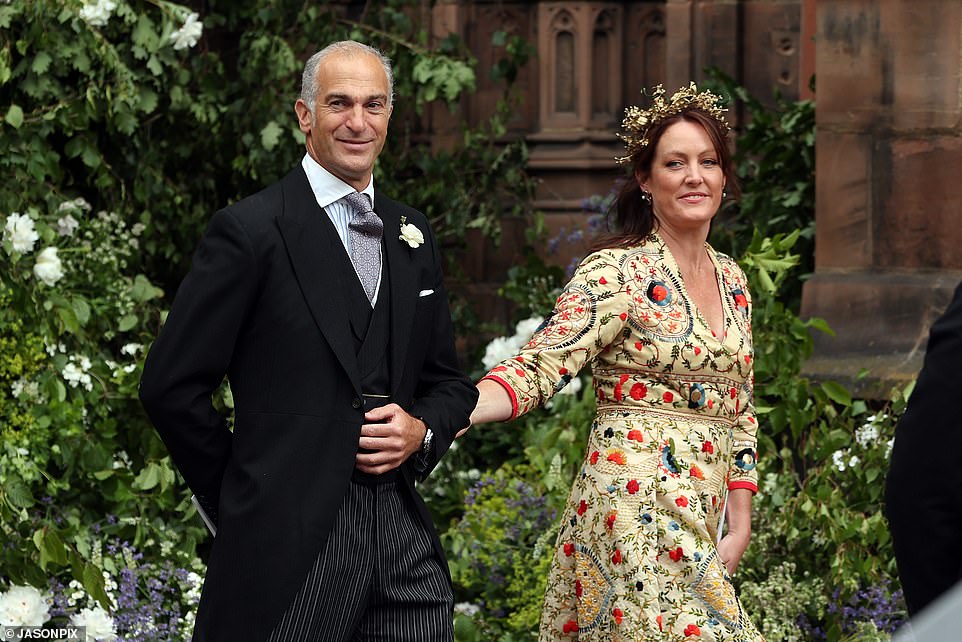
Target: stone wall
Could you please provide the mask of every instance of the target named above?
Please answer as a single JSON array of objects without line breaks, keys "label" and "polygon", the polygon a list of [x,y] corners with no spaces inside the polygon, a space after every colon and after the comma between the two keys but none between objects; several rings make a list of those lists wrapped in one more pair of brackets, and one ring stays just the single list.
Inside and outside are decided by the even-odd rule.
[{"label": "stone wall", "polygon": [[[834,337],[819,335],[811,373],[855,381],[869,394],[885,396],[891,384],[912,379],[920,366],[929,325],[945,306],[962,273],[962,139],[960,135],[960,75],[962,71],[962,3],[933,0],[820,0],[816,7],[817,140],[816,145],[816,272],[803,291],[803,315],[824,317],[836,332]],[[864,367],[869,376],[855,378]]]}]

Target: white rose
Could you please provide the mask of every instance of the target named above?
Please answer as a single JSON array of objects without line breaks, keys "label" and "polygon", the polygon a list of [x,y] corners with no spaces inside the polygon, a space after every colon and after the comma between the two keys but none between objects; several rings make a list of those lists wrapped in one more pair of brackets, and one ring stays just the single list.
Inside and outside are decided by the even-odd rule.
[{"label": "white rose", "polygon": [[182,50],[196,45],[202,34],[203,28],[203,23],[198,20],[199,14],[192,12],[188,14],[183,26],[171,34],[170,39],[175,50]]},{"label": "white rose", "polygon": [[52,286],[64,276],[63,267],[61,261],[58,256],[56,247],[46,247],[38,256],[33,269],[35,276],[48,286]]},{"label": "white rose", "polygon": [[489,370],[500,362],[517,354],[519,350],[520,346],[517,341],[512,338],[506,337],[497,337],[488,344],[482,362],[484,369]]},{"label": "white rose", "polygon": [[87,642],[114,642],[117,638],[115,625],[112,619],[106,611],[97,605],[95,608],[84,608],[78,613],[71,616],[70,620],[72,625],[86,627]]},{"label": "white rose", "polygon": [[35,243],[40,238],[35,229],[34,220],[28,215],[14,212],[7,217],[2,240],[10,242],[14,251],[21,253],[27,253],[33,250]]},{"label": "white rose", "polygon": [[0,624],[7,626],[41,626],[49,620],[49,605],[39,590],[31,586],[12,586],[8,591],[0,595]]},{"label": "white rose", "polygon": [[404,241],[412,248],[416,248],[424,243],[424,237],[421,231],[415,226],[413,224],[405,223],[400,227],[400,240]]}]

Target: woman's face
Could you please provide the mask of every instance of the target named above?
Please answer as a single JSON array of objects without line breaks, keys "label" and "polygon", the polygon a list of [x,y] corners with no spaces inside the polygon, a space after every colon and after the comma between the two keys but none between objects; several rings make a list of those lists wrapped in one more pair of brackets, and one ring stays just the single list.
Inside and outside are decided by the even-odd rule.
[{"label": "woman's face", "polygon": [[642,188],[651,194],[654,213],[660,225],[679,232],[703,229],[707,235],[707,227],[720,206],[725,179],[718,155],[708,134],[701,125],[680,119],[666,129],[657,144],[648,177],[635,176]]}]

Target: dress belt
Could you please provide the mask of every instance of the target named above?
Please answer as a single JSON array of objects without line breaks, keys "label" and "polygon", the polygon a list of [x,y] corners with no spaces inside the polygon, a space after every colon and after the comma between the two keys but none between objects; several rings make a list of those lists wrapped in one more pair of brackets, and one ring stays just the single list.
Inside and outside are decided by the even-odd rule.
[{"label": "dress belt", "polygon": [[[365,485],[376,485],[396,482],[400,476],[400,470],[397,468],[378,475],[366,473],[358,470],[355,468],[352,472],[351,478],[353,482]],[[364,410],[368,411],[391,403],[390,395],[372,394],[362,393],[362,397],[364,401]]]}]

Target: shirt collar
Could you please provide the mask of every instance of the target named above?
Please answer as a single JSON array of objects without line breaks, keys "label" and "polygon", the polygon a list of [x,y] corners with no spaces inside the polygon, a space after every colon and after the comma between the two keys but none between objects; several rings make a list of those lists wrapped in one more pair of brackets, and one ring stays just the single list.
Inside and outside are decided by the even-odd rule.
[{"label": "shirt collar", "polygon": [[[356,190],[338,178],[316,162],[308,153],[302,158],[302,166],[305,172],[311,188],[320,207],[324,208]],[[368,195],[373,205],[374,201],[373,175],[367,186],[360,192]]]}]

